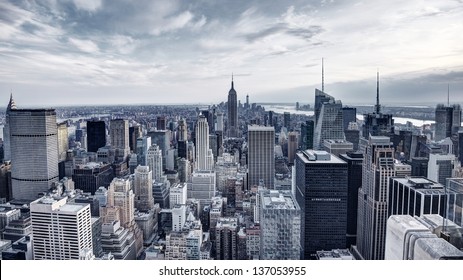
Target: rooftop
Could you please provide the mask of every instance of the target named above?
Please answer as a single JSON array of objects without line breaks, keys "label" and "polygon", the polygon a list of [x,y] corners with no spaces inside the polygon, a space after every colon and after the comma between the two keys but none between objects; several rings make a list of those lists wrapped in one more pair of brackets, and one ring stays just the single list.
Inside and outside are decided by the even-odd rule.
[{"label": "rooftop", "polygon": [[336,156],[325,151],[311,150],[304,150],[306,151],[298,152],[297,155],[298,155],[300,159],[302,159],[304,163],[318,163],[345,164],[345,162]]}]

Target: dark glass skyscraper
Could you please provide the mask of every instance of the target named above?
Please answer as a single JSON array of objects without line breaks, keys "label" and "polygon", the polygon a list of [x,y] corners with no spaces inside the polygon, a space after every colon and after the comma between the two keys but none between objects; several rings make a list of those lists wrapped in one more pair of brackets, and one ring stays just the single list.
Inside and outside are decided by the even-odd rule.
[{"label": "dark glass skyscraper", "polygon": [[306,122],[301,124],[301,129],[302,145],[302,149],[304,150],[309,149],[313,149],[313,145],[314,129],[315,125],[313,120],[307,120]]},{"label": "dark glass skyscraper", "polygon": [[231,85],[231,89],[229,90],[228,97],[228,136],[231,137],[238,137],[238,116],[237,109],[238,111],[237,100],[237,95],[236,91],[234,88],[233,76],[232,78]]},{"label": "dark glass skyscraper", "polygon": [[348,170],[347,163],[333,155],[323,151],[306,150],[296,154],[296,199],[302,211],[301,234],[301,243],[304,259],[314,259],[316,251],[321,250],[328,250],[346,247],[347,215],[348,179]]},{"label": "dark glass skyscraper", "polygon": [[106,131],[105,122],[103,121],[87,121],[87,151],[90,152],[97,152],[99,148],[104,147],[106,144]]},{"label": "dark glass skyscraper", "polygon": [[341,154],[339,157],[347,163],[348,169],[348,188],[347,211],[347,248],[350,248],[351,246],[356,244],[357,228],[357,221],[358,199],[358,191],[362,185],[362,174],[363,154],[359,152],[348,152],[345,154]]},{"label": "dark glass skyscraper", "polygon": [[354,107],[344,107],[342,108],[343,122],[343,130],[347,130],[350,122],[356,122],[356,115],[357,109]]}]

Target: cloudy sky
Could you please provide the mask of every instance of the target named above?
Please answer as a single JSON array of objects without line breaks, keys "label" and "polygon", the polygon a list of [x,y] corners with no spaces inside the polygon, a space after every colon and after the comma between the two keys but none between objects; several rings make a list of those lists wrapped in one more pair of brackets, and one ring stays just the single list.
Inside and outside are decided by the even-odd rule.
[{"label": "cloudy sky", "polygon": [[447,101],[447,83],[450,87],[451,101],[463,102],[463,0],[433,1],[418,0],[354,1],[324,0],[320,1],[212,0],[179,1],[139,0],[47,0],[0,0],[0,102],[6,105],[11,90],[19,107],[34,105],[39,106],[52,106],[69,104],[216,103],[226,100],[232,73],[239,99],[245,101],[245,95],[249,93],[251,102],[290,102],[313,103],[315,86],[321,88],[321,57],[325,59],[325,91],[347,104],[370,104],[375,101],[376,73],[378,68],[381,76],[381,98],[384,103],[434,103]]}]

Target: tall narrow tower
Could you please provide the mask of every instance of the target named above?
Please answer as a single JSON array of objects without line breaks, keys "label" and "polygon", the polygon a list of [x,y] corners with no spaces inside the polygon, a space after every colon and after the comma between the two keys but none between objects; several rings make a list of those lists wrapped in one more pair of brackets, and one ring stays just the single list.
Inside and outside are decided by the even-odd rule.
[{"label": "tall narrow tower", "polygon": [[233,75],[232,74],[231,89],[229,90],[228,99],[228,136],[231,137],[238,137],[238,124],[237,103],[237,93],[234,87]]},{"label": "tall narrow tower", "polygon": [[387,198],[389,177],[395,176],[394,161],[394,149],[389,137],[383,136],[370,136],[366,144],[365,156],[363,163],[362,186],[358,193],[358,203],[357,244],[356,252],[364,259],[371,260],[379,260],[384,259],[385,247],[385,234],[387,218],[388,204]]},{"label": "tall narrow tower", "polygon": [[213,166],[213,158],[212,151],[209,147],[209,128],[207,120],[204,115],[200,115],[197,122],[195,131],[196,135],[196,164],[195,168],[202,171],[211,170]]}]

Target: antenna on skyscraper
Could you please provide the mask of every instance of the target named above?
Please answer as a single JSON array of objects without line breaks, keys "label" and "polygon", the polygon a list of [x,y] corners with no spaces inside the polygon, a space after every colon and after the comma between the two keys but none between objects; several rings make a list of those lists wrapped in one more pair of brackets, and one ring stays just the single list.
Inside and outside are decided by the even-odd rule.
[{"label": "antenna on skyscraper", "polygon": [[324,59],[322,56],[322,92],[324,92]]},{"label": "antenna on skyscraper", "polygon": [[379,71],[377,71],[377,89],[376,104],[375,108],[376,114],[379,114],[380,113],[380,109],[379,94]]},{"label": "antenna on skyscraper", "polygon": [[449,83],[448,85],[448,99],[447,97],[448,101],[448,108],[450,106],[449,101]]}]

